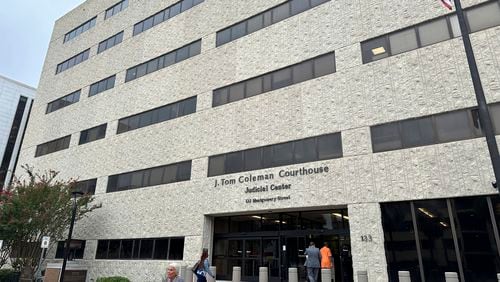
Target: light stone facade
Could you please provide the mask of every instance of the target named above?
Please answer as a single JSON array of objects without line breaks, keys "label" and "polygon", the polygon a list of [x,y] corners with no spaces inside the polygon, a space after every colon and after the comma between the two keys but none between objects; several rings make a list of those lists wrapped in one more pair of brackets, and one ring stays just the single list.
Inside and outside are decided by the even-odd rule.
[{"label": "light stone facade", "polygon": [[[493,175],[486,144],[483,138],[373,154],[369,126],[474,106],[476,102],[461,38],[457,38],[367,64],[362,64],[360,42],[411,25],[448,13],[436,0],[405,1],[355,0],[334,0],[256,32],[216,48],[215,41],[217,31],[283,2],[279,0],[208,0],[189,10],[136,36],[132,36],[133,25],[175,2],[175,0],[129,0],[129,8],[104,21],[104,11],[117,0],[88,0],[56,22],[39,86],[39,98],[35,101],[18,164],[28,163],[41,170],[49,168],[60,171],[60,178],[98,179],[95,197],[103,206],[75,225],[74,237],[87,240],[84,259],[76,262],[89,267],[89,281],[101,276],[124,275],[135,281],[156,281],[166,265],[166,261],[128,261],[94,260],[98,239],[110,239],[185,236],[184,263],[193,264],[202,248],[212,246],[213,216],[254,212],[322,209],[340,207],[348,207],[354,272],[367,269],[370,281],[388,281],[379,202],[490,194],[495,192],[490,185]],[[209,156],[314,136],[342,131],[343,158],[207,178]],[[336,73],[218,107],[212,108],[212,90],[236,82],[293,64],[330,51],[335,51]],[[114,174],[178,162],[193,159],[190,181],[106,194],[107,177]],[[329,166],[329,173],[277,179],[266,184],[292,184],[290,191],[269,192],[269,196],[292,196],[288,201],[245,204],[244,183],[214,188],[215,179],[239,177],[243,175],[274,173],[277,177],[278,171]],[[473,33],[471,37],[488,103],[500,102],[500,27]],[[197,113],[116,135],[118,119],[196,95]],[[202,42],[201,54],[125,84],[125,70],[200,38]],[[69,149],[34,158],[36,146],[69,134],[73,135]],[[108,122],[106,138],[78,146],[79,131]],[[46,115],[47,103],[82,88],[80,102]],[[90,47],[90,59],[55,76],[55,65]],[[63,34],[96,15],[98,20],[95,27],[63,45]],[[117,73],[115,88],[88,98],[89,85]],[[121,31],[125,31],[123,43],[97,55],[97,43]],[[467,7],[484,1],[479,0],[462,0]],[[362,242],[359,237],[370,233],[373,242]]]},{"label": "light stone facade", "polygon": [[[7,187],[10,182],[20,148],[22,139],[28,118],[31,105],[36,93],[36,89],[24,84],[2,76],[0,74],[0,165],[4,157],[9,157],[10,161],[7,163],[5,168],[6,172],[3,186],[0,180],[0,190],[5,187]],[[10,135],[15,123],[15,116],[18,109],[21,97],[25,97],[27,101],[24,108],[19,109],[24,111],[19,122],[19,129],[14,139],[15,142],[13,147],[12,152],[7,152],[6,153]],[[10,156],[6,156],[7,153],[11,154]]]}]

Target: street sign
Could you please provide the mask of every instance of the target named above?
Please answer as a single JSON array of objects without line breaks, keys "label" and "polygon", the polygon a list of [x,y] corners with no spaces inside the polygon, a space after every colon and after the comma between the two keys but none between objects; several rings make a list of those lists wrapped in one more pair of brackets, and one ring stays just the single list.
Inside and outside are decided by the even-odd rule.
[{"label": "street sign", "polygon": [[41,248],[46,249],[49,247],[50,239],[50,237],[48,236],[43,236],[42,239]]}]

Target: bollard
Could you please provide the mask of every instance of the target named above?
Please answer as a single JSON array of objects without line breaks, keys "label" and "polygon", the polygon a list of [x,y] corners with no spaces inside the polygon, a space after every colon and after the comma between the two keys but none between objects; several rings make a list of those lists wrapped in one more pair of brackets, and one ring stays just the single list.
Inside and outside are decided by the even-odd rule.
[{"label": "bollard", "polygon": [[180,269],[180,273],[178,273],[179,276],[184,277],[185,277],[186,271],[187,266],[185,264],[181,264]]},{"label": "bollard", "polygon": [[357,271],[358,282],[368,282],[368,276],[367,271]]},{"label": "bollard", "polygon": [[498,282],[500,282],[500,272],[499,274],[498,272],[497,277]]},{"label": "bollard", "polygon": [[327,269],[321,269],[321,282],[331,282],[332,276],[331,269],[329,268]]},{"label": "bollard", "polygon": [[184,274],[184,281],[188,282],[192,282],[193,280],[193,275],[192,268],[191,266],[187,266],[186,270]]},{"label": "bollard", "polygon": [[210,266],[210,270],[214,276],[215,277],[211,277],[211,276],[207,274],[207,282],[215,282],[216,280],[216,267],[214,266]]},{"label": "bollard", "polygon": [[266,267],[259,267],[259,282],[268,282],[268,268]]},{"label": "bollard", "polygon": [[233,267],[232,282],[240,282],[241,280],[241,267],[235,266]]},{"label": "bollard", "polygon": [[398,271],[399,281],[400,282],[411,282],[410,272],[408,271]]},{"label": "bollard", "polygon": [[459,282],[458,274],[455,272],[445,272],[445,281],[448,282]]},{"label": "bollard", "polygon": [[298,269],[296,268],[289,268],[288,271],[288,282],[298,282]]}]

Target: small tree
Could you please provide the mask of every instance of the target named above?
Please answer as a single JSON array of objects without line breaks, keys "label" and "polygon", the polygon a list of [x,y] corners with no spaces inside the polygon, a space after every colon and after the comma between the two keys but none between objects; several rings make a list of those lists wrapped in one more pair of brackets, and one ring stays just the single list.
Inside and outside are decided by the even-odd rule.
[{"label": "small tree", "polygon": [[[62,239],[70,225],[73,201],[71,192],[75,189],[75,180],[56,180],[57,172],[51,170],[42,174],[34,173],[33,168],[28,166],[23,166],[30,179],[21,181],[16,179],[13,185],[0,194],[0,239],[4,239],[5,251],[10,255],[12,267],[17,271],[21,272],[25,278],[32,279],[37,270],[41,250],[40,246],[43,236],[51,236],[51,248],[57,239]],[[77,199],[77,207],[76,220],[81,219],[93,210],[100,207],[100,205],[91,205],[94,199],[91,195],[83,195]]]}]

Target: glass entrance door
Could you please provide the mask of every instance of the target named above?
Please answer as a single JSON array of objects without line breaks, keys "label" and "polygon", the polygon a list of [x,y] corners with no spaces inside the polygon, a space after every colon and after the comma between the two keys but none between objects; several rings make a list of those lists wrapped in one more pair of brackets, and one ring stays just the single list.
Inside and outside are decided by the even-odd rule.
[{"label": "glass entrance door", "polygon": [[[349,246],[349,223],[346,209],[336,210],[310,211],[299,212],[275,213],[260,215],[248,215],[232,216],[216,218],[214,224],[214,238],[213,263],[217,268],[217,278],[223,280],[232,280],[232,272],[233,266],[241,266],[241,280],[251,282],[258,280],[260,266],[268,267],[270,282],[288,281],[288,267],[297,267],[300,281],[305,281],[306,275],[304,251],[311,240],[315,242],[317,247],[321,248],[324,242],[328,242],[333,255],[336,269],[353,269],[348,259],[341,260],[340,251],[344,245]],[[339,282],[341,272],[336,273]]]}]

